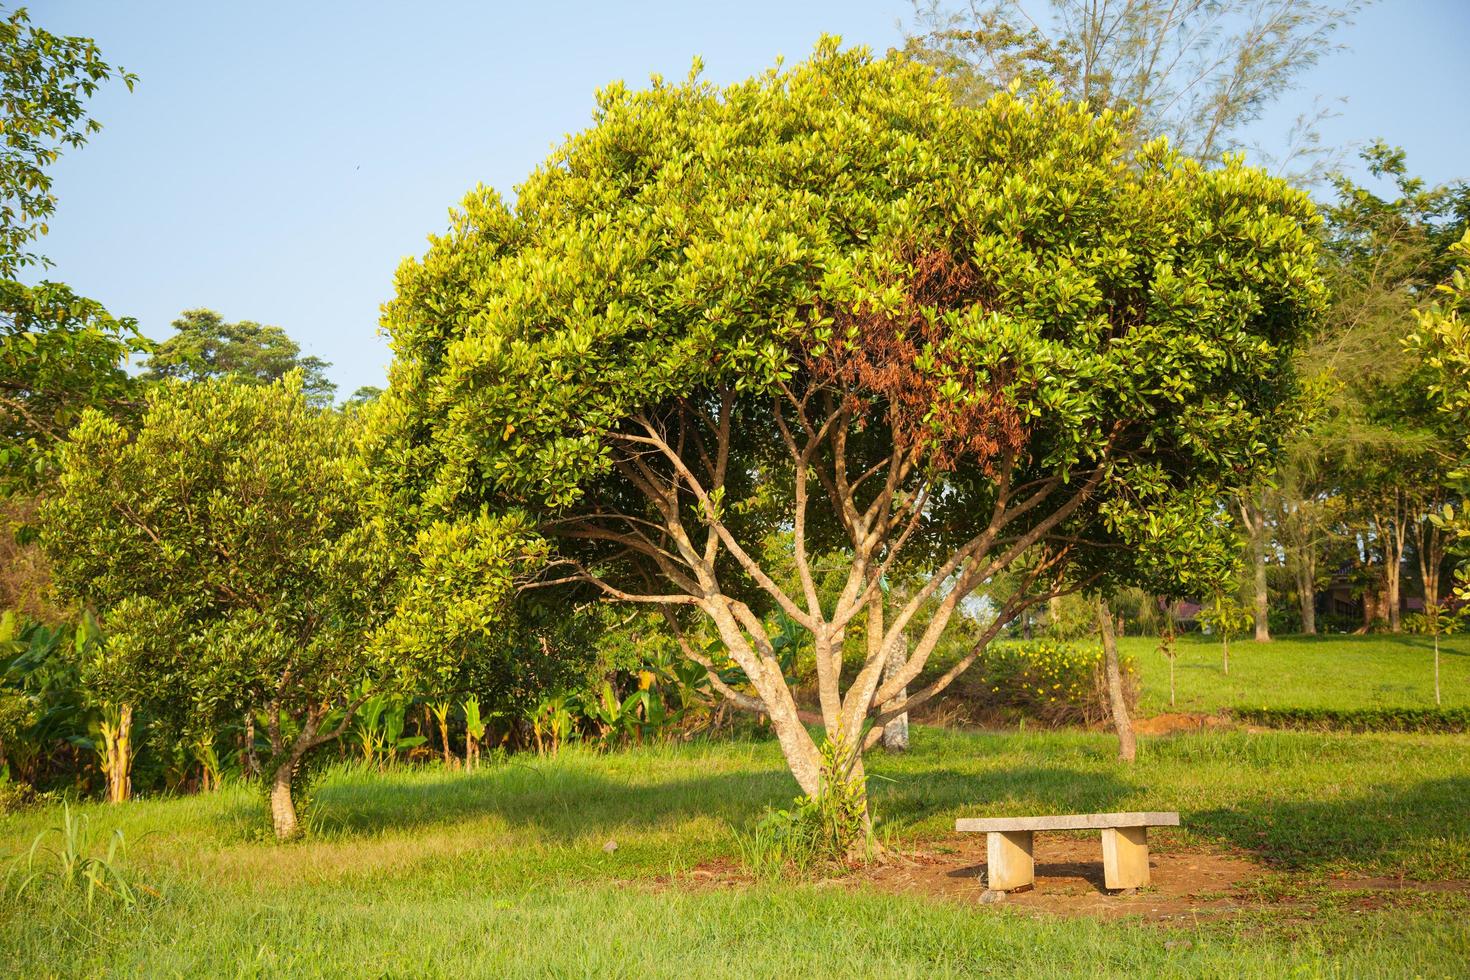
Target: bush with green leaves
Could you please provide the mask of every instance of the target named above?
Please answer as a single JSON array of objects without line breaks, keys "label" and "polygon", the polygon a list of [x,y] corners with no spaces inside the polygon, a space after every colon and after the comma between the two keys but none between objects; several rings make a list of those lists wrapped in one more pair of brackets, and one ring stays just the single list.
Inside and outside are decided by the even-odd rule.
[{"label": "bush with green leaves", "polygon": [[389,684],[411,677],[415,661],[384,657],[371,640],[393,606],[392,569],[363,520],[347,470],[357,418],[312,408],[295,376],[264,387],[225,381],[162,384],[151,389],[137,425],[130,429],[98,412],[87,412],[63,449],[56,491],[41,510],[42,537],[64,592],[98,610],[106,629],[106,648],[88,673],[97,696],[110,703],[135,705],[196,742],[251,714],[261,716],[271,749],[264,768],[277,835],[289,838],[299,830],[291,786],[309,753],[340,735],[363,700],[364,679]]},{"label": "bush with green leaves", "polygon": [[[979,708],[1031,718],[1050,725],[1096,724],[1109,719],[1109,701],[1105,683],[1103,655],[1100,647],[1049,641],[999,643],[988,648],[975,669],[980,673],[975,682]],[[1130,658],[1124,657],[1120,662],[1130,714],[1136,702],[1136,670]]]}]

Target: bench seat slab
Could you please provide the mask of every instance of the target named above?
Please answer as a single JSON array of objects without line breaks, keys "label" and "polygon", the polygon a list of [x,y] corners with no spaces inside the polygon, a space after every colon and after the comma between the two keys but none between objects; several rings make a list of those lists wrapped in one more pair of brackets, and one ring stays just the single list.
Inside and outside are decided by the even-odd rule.
[{"label": "bench seat slab", "polygon": [[1034,886],[1033,831],[994,832],[987,835],[987,887],[993,891],[1009,891]]},{"label": "bench seat slab", "polygon": [[1080,830],[1156,826],[1178,826],[1180,822],[1178,812],[1121,812],[1117,813],[1060,815],[1052,816],[986,818],[961,818],[956,820],[956,830],[960,832],[987,832]]}]

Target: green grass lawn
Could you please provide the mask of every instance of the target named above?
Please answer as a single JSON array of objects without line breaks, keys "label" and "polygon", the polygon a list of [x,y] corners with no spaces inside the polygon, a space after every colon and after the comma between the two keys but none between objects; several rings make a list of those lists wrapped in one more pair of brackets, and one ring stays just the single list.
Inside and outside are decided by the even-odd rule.
[{"label": "green grass lawn", "polygon": [[[882,831],[898,844],[949,838],[955,815],[1178,808],[1186,826],[1155,835],[1157,849],[1227,848],[1286,869],[1299,905],[1289,917],[1272,908],[1190,928],[1032,916],[1012,909],[796,882],[697,889],[680,878],[696,864],[738,855],[735,833],[795,792],[772,742],[736,742],[645,748],[607,755],[571,750],[549,760],[524,755],[468,775],[430,767],[391,772],[333,771],[318,785],[308,841],[282,846],[265,841],[258,799],[244,787],[198,797],[82,807],[98,840],[119,827],[129,843],[123,864],[131,878],[157,892],[135,913],[102,902],[88,913],[78,892],[50,884],[17,900],[12,879],[0,906],[0,972],[17,975],[686,976],[1250,976],[1452,976],[1470,960],[1470,901],[1457,893],[1398,900],[1364,911],[1332,896],[1326,878],[1341,873],[1433,879],[1470,879],[1470,736],[1212,733],[1145,740],[1136,767],[1121,766],[1108,736],[1094,733],[966,734],[919,728],[909,756],[873,758],[871,785]],[[0,849],[16,854],[61,815],[51,808],[0,817]]]},{"label": "green grass lawn", "polygon": [[[1158,651],[1155,637],[1127,637],[1120,639],[1120,652],[1133,657],[1141,672],[1140,710],[1147,715],[1171,710],[1209,712],[1232,707],[1313,708],[1434,707],[1432,638],[1424,636],[1286,636],[1261,645],[1245,638],[1231,642],[1230,676],[1224,676],[1219,639],[1194,634],[1179,637],[1175,667],[1176,704],[1169,707],[1169,663]],[[1441,639],[1441,689],[1444,706],[1470,706],[1470,636],[1452,636]]]}]

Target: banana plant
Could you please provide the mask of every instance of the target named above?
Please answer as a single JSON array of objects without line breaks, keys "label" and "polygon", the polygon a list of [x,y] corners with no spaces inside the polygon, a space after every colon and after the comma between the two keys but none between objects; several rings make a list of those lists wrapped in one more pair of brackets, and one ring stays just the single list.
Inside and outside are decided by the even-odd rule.
[{"label": "banana plant", "polygon": [[528,712],[535,746],[538,754],[555,754],[563,743],[575,737],[575,722],[572,701],[563,694],[542,699]]},{"label": "banana plant", "polygon": [[423,735],[404,736],[406,708],[402,702],[383,694],[376,694],[367,698],[359,708],[354,720],[353,735],[365,762],[374,763],[383,768],[396,760],[399,753],[425,744],[427,740]]},{"label": "banana plant", "polygon": [[471,695],[463,702],[462,707],[465,717],[466,730],[465,739],[465,765],[467,769],[477,768],[482,741],[488,728],[481,714],[481,706],[477,696]]},{"label": "banana plant", "polygon": [[452,706],[451,702],[447,700],[431,702],[428,707],[436,722],[441,736],[441,740],[443,761],[446,768],[452,768],[455,762],[450,746],[448,721]]}]

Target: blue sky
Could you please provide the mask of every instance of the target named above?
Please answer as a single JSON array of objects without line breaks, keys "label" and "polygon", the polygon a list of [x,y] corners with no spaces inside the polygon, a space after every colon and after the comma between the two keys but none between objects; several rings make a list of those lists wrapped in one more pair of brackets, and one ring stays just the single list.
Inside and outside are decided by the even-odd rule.
[{"label": "blue sky", "polygon": [[[779,55],[800,60],[824,31],[883,50],[900,42],[905,0],[707,3],[687,2],[160,3],[54,0],[31,6],[33,20],[51,31],[94,36],[108,58],[141,76],[134,94],[115,86],[92,103],[105,130],[55,168],[60,207],[42,249],[56,264],[47,274],[139,321],[146,335],[162,339],[180,310],[201,306],[283,327],[309,352],[330,361],[343,396],[361,384],[382,385],[390,352],[377,331],[378,306],[391,296],[393,269],[446,225],[447,210],[478,182],[509,192],[567,134],[589,123],[595,88],[617,78],[638,85],[654,72],[681,78],[697,53],[714,81],[733,81],[764,69]],[[1254,131],[1262,145],[1278,144],[1295,114],[1316,95],[1346,98],[1323,128],[1331,145],[1346,148],[1378,136],[1407,148],[1411,168],[1436,182],[1470,176],[1470,130],[1461,117],[1470,81],[1470,0],[1388,0],[1366,11],[1340,38],[1349,47],[1312,71],[1298,92]]]}]

